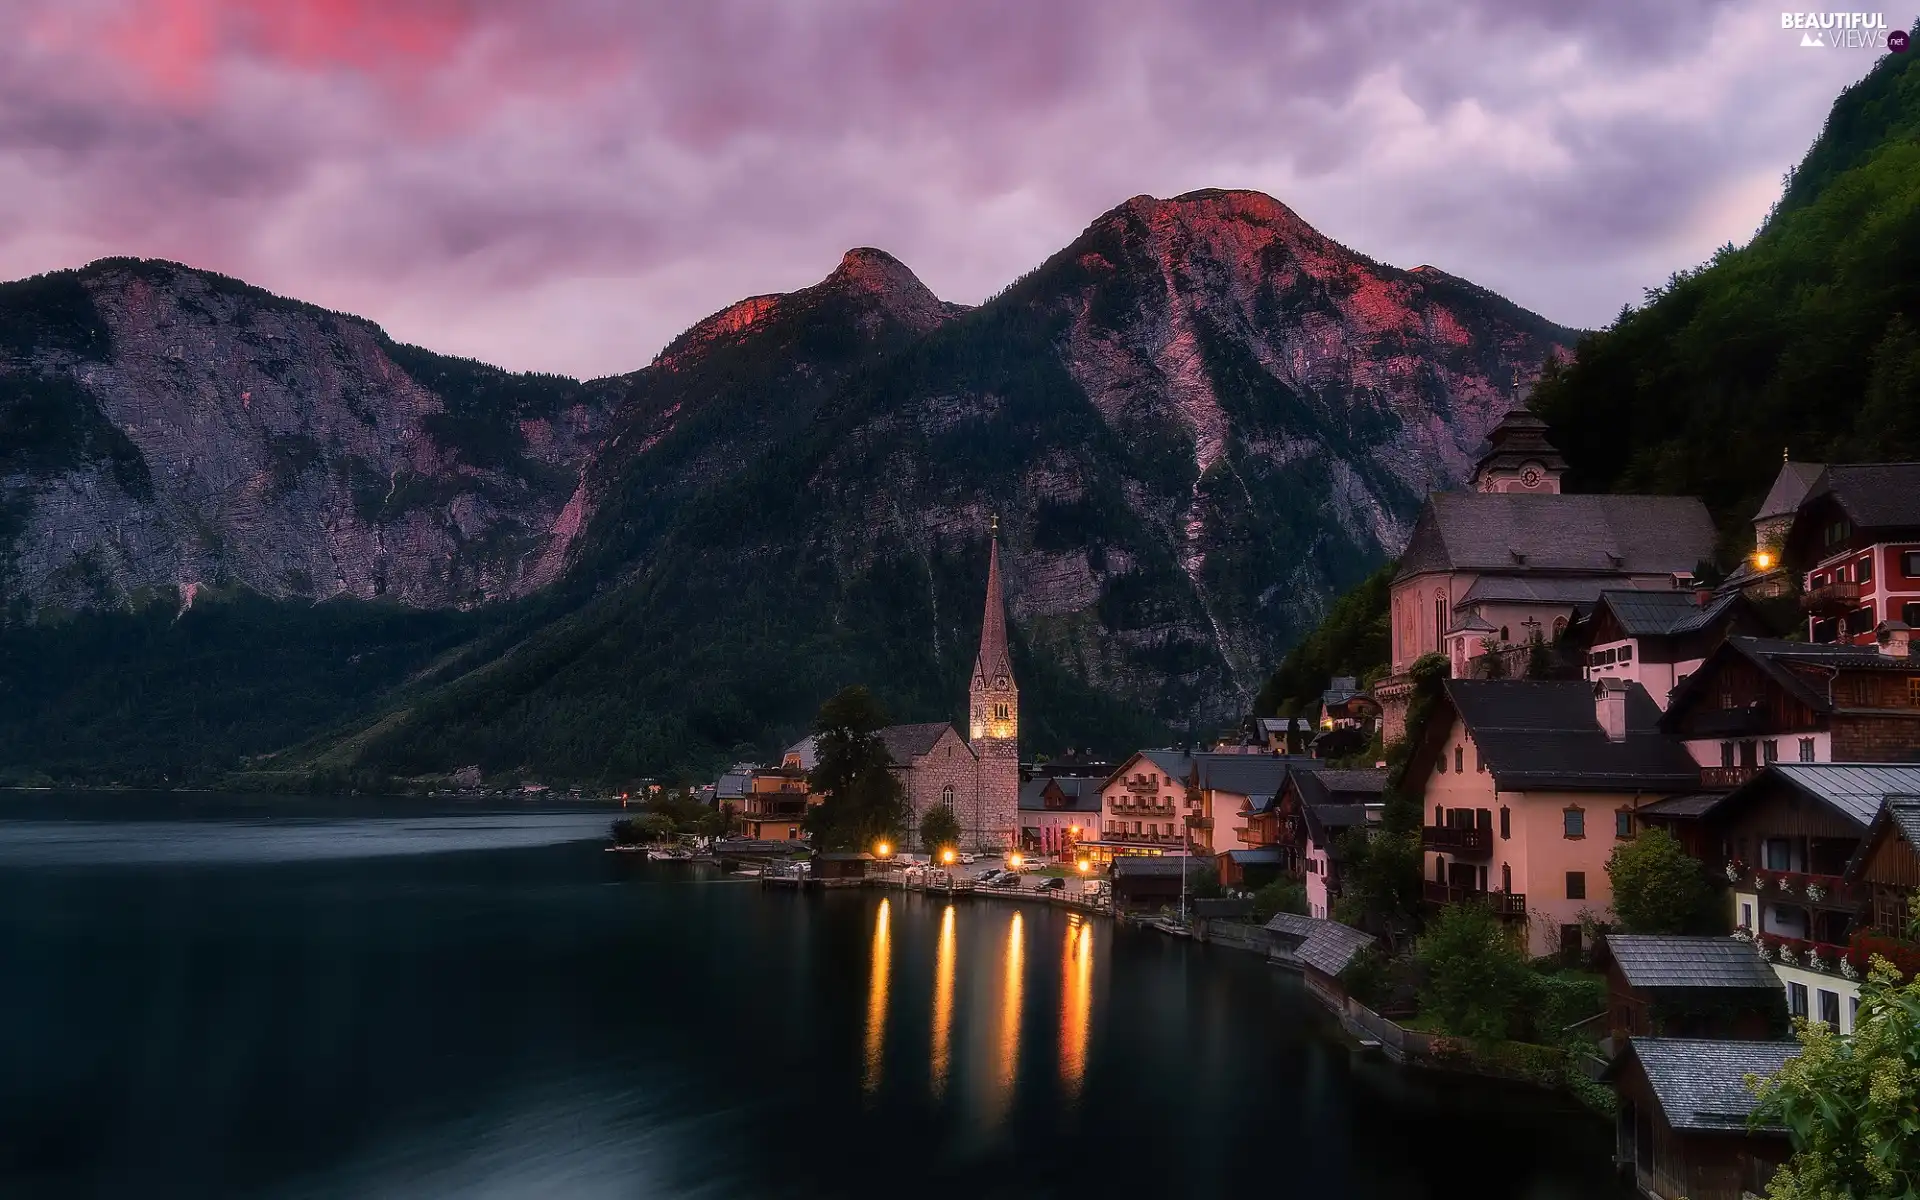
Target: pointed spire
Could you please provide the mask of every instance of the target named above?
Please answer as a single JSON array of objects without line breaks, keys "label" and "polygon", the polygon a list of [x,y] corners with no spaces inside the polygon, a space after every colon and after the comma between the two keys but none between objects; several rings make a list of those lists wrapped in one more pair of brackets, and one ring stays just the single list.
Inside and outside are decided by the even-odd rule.
[{"label": "pointed spire", "polygon": [[990,519],[990,547],[989,566],[980,650],[976,662],[975,677],[982,682],[991,682],[1000,677],[1011,678],[1012,673],[1005,626],[1005,614],[998,551],[998,520],[996,515]]}]

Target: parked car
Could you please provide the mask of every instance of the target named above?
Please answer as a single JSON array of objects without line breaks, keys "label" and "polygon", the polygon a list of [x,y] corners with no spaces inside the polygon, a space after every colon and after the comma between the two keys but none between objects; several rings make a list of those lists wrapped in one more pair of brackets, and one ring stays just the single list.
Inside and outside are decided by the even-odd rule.
[{"label": "parked car", "polygon": [[963,865],[974,865],[977,860],[977,856],[971,853],[961,853],[959,856],[959,862]]},{"label": "parked car", "polygon": [[976,878],[976,883],[987,886],[993,886],[1003,877],[1010,873],[1006,871],[997,868],[986,871]]},{"label": "parked car", "polygon": [[1038,890],[1063,890],[1066,883],[1065,877],[1055,877],[1044,878],[1038,885]]},{"label": "parked car", "polygon": [[997,888],[1008,889],[1019,889],[1022,885],[1022,876],[1017,872],[1004,872],[990,885]]}]

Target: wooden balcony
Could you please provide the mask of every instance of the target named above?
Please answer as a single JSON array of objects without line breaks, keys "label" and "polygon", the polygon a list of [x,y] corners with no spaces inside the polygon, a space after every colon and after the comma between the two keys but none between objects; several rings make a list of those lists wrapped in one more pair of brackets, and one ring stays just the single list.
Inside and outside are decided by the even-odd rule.
[{"label": "wooden balcony", "polygon": [[1701,787],[1706,790],[1731,790],[1744,784],[1753,778],[1765,767],[1761,764],[1734,766],[1714,766],[1701,768]]},{"label": "wooden balcony", "polygon": [[1237,840],[1249,846],[1260,847],[1273,845],[1275,843],[1265,830],[1249,827],[1243,827],[1236,830],[1236,836]]},{"label": "wooden balcony", "polygon": [[1443,826],[1425,826],[1422,830],[1422,845],[1425,850],[1460,855],[1485,856],[1491,854],[1493,842],[1492,828]]},{"label": "wooden balcony", "polygon": [[1426,880],[1423,884],[1423,899],[1428,903],[1437,905],[1470,903],[1491,905],[1496,916],[1506,919],[1523,919],[1527,917],[1526,896],[1521,893],[1489,892]]},{"label": "wooden balcony", "polygon": [[1836,582],[1817,586],[1805,592],[1802,598],[1803,607],[1815,616],[1832,617],[1842,616],[1858,608],[1861,601],[1861,585],[1856,582]]}]

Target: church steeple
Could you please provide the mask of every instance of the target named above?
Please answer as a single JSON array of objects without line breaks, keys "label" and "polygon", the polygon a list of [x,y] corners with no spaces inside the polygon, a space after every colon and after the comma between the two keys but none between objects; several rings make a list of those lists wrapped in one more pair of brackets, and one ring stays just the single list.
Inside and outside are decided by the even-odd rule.
[{"label": "church steeple", "polygon": [[970,741],[1017,738],[1018,720],[1017,692],[1008,648],[998,546],[996,516],[991,525],[988,575],[980,646],[970,685]]}]

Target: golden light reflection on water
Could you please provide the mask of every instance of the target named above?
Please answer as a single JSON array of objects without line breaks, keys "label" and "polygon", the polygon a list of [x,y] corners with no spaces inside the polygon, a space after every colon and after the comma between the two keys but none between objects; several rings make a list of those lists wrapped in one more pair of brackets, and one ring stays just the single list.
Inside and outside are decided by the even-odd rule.
[{"label": "golden light reflection on water", "polygon": [[1009,924],[1004,966],[997,1066],[994,1094],[995,1108],[1003,1107],[1010,1097],[1018,1061],[1024,962],[1024,930],[1022,914],[1015,910]]},{"label": "golden light reflection on water", "polygon": [[933,1000],[931,1061],[933,1094],[936,1098],[944,1092],[950,1068],[956,948],[955,907],[949,903],[943,910],[937,946],[934,995]]},{"label": "golden light reflection on water", "polygon": [[880,1084],[888,997],[890,954],[890,901],[882,897],[877,912],[871,958],[871,969],[865,1043],[864,1089],[871,1094]]},{"label": "golden light reflection on water", "polygon": [[1069,916],[1063,956],[1062,1003],[1059,1058],[1063,1089],[1069,1097],[1077,1096],[1085,1074],[1092,1001],[1093,940],[1091,923],[1077,914]]}]

